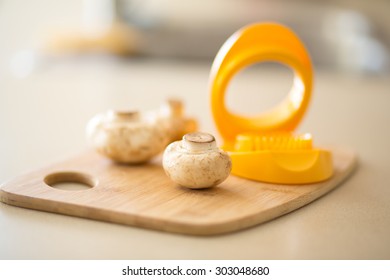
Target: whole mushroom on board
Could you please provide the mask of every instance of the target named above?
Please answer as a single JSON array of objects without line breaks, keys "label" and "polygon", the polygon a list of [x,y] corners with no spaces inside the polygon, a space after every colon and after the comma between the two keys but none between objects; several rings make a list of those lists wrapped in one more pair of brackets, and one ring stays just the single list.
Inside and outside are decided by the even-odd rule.
[{"label": "whole mushroom on board", "polygon": [[148,120],[142,118],[140,112],[122,112],[111,111],[96,116],[88,123],[87,133],[87,137],[97,151],[117,162],[124,163],[141,163],[147,161],[162,151],[169,141],[169,136],[163,128]]},{"label": "whole mushroom on board", "polygon": [[[142,114],[136,111],[125,112],[111,111],[97,115],[90,120],[87,126],[87,137],[90,144],[101,154],[119,163],[142,163],[149,160],[164,150],[166,146],[177,138],[179,134],[192,129],[196,129],[196,121],[185,118],[183,112],[183,104],[179,101],[175,101],[178,103],[164,105],[166,109],[164,114],[161,110]],[[180,109],[180,114],[175,113],[174,106]],[[189,121],[195,125],[191,127],[185,125]]]},{"label": "whole mushroom on board", "polygon": [[163,167],[166,173],[173,181],[182,186],[193,189],[200,189],[212,187],[221,183],[229,176],[232,166],[231,160],[228,154],[217,147],[215,139],[211,134],[205,133],[197,132],[184,135],[182,140],[171,143],[165,150],[163,157]]}]

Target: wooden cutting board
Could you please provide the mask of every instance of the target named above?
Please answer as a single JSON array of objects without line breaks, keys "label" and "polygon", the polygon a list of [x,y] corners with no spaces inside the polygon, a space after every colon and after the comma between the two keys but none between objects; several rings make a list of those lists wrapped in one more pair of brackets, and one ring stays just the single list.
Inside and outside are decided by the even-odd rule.
[{"label": "wooden cutting board", "polygon": [[[223,183],[215,188],[203,190],[192,190],[181,187],[170,181],[163,171],[160,159],[146,165],[130,166],[115,164],[91,151],[74,158],[17,178],[1,186],[1,201],[16,206],[122,224],[165,231],[197,235],[209,235],[230,232],[253,226],[286,214],[311,202],[333,189],[349,176],[356,165],[356,155],[351,150],[332,148],[334,158],[335,174],[330,180],[318,184],[289,186],[262,183],[231,176]],[[73,191],[57,189],[49,186],[62,181],[71,181],[84,183],[93,187],[84,190]]]}]

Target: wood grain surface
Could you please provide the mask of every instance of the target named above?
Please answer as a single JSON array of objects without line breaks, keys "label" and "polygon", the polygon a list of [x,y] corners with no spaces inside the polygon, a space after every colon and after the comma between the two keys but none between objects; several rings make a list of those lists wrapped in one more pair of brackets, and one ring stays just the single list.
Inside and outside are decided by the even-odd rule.
[{"label": "wood grain surface", "polygon": [[[305,205],[320,197],[336,187],[352,173],[357,162],[355,153],[347,149],[333,148],[335,175],[329,180],[321,183],[306,185],[276,185],[252,181],[232,176],[216,188],[201,190],[191,190],[175,185],[165,174],[161,166],[161,159],[157,159],[149,164],[132,166],[115,164],[92,151],[87,152],[69,160],[48,167],[17,178],[1,185],[1,201],[10,205],[116,223],[171,232],[198,235],[208,235],[225,233],[250,227],[281,216]],[[57,189],[49,186],[64,181],[71,181],[83,183],[92,186],[88,189],[74,191]]]}]

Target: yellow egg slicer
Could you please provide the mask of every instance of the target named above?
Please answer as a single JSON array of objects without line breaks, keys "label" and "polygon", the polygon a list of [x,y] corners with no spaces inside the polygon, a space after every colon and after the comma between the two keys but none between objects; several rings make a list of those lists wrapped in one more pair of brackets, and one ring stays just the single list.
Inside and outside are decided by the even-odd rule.
[{"label": "yellow egg slicer", "polygon": [[[224,44],[216,56],[211,69],[210,79],[211,95],[211,107],[216,126],[224,141],[223,147],[230,155],[233,163],[232,174],[249,179],[271,183],[284,184],[305,184],[323,181],[331,177],[333,173],[332,155],[330,151],[313,147],[311,134],[305,134],[296,135],[292,132],[300,123],[308,107],[312,91],[313,72],[310,58],[302,42],[292,31],[283,25],[272,23],[258,23],[244,27],[232,35]],[[274,61],[285,65],[294,70],[294,78],[293,85],[288,95],[281,103],[270,110],[253,117],[246,117],[235,114],[225,108],[225,91],[232,77],[241,70],[250,65],[267,61]]]}]

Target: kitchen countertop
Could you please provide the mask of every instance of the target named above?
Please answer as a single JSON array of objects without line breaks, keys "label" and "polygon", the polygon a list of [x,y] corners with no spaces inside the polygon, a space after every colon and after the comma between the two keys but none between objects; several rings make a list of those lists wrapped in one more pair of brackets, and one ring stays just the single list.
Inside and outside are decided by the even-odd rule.
[{"label": "kitchen countertop", "polygon": [[[304,207],[267,223],[234,233],[208,237],[196,237],[162,232],[19,208],[0,203],[0,259],[390,259],[390,128],[390,80],[387,75],[369,76],[350,75],[317,70],[313,100],[299,131],[313,133],[316,143],[334,144],[350,147],[357,151],[359,159],[358,168],[350,178],[332,192]],[[86,122],[95,114],[110,108],[123,109],[135,108],[145,110],[157,108],[164,99],[170,96],[179,97],[185,101],[188,114],[198,118],[202,130],[216,133],[209,107],[208,78],[210,63],[168,61],[145,59],[116,60],[105,57],[49,59],[26,77],[17,77],[5,68],[0,79],[0,182],[79,153],[86,149],[84,130]],[[245,71],[234,80],[228,94],[228,105],[241,112],[255,113],[268,108],[284,96],[291,83],[292,74],[284,68],[272,66],[255,68]]]}]

